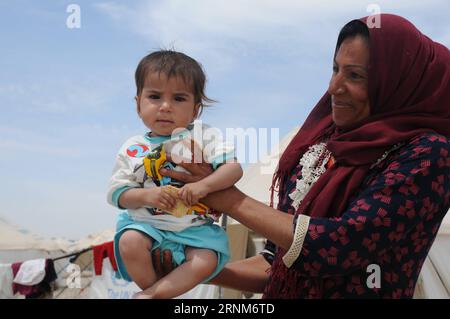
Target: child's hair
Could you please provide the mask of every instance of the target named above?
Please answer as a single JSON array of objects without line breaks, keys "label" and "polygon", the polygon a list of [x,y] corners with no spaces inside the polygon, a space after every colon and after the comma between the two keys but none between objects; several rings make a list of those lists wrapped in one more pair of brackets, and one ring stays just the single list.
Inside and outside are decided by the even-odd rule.
[{"label": "child's hair", "polygon": [[141,94],[143,89],[146,77],[149,73],[156,72],[160,74],[163,73],[169,78],[176,76],[181,76],[181,77],[187,85],[191,85],[195,104],[200,104],[200,109],[199,116],[202,112],[204,108],[217,101],[208,98],[205,94],[205,89],[206,77],[201,66],[197,61],[183,53],[171,50],[159,50],[149,54],[142,59],[138,65],[135,73],[135,77],[137,92],[137,97]]}]

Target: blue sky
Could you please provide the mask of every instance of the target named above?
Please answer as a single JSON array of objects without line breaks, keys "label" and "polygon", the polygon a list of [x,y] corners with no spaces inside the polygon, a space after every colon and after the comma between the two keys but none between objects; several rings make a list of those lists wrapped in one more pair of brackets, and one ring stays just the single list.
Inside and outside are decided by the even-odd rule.
[{"label": "blue sky", "polygon": [[[18,1],[0,1],[0,109],[0,175],[2,180],[0,217],[41,234],[77,239],[91,233],[114,227],[116,211],[105,202],[105,193],[115,154],[122,142],[129,136],[142,133],[145,129],[137,118],[133,99],[135,91],[133,74],[138,61],[150,51],[160,48],[173,48],[187,53],[202,63],[208,76],[207,94],[220,102],[203,113],[202,120],[223,130],[230,127],[279,128],[281,137],[303,122],[307,114],[326,90],[331,70],[332,56],[338,31],[349,20],[368,15],[367,5],[377,3],[383,12],[399,14],[409,19],[426,35],[450,47],[450,3],[446,0],[416,1],[375,1],[353,0],[336,1],[252,0],[244,1],[232,0],[66,1],[62,0]],[[66,27],[67,8],[73,2],[81,8],[81,29],[70,29]]]}]

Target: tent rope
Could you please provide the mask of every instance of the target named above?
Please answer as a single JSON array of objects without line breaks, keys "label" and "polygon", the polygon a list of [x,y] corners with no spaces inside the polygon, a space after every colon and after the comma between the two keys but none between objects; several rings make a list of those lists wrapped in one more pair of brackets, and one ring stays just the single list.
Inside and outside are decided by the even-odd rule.
[{"label": "tent rope", "polygon": [[86,252],[92,250],[92,247],[88,247],[90,248],[87,248],[77,252],[62,256],[52,259],[54,261],[71,257],[74,257],[70,259],[71,260],[69,261],[73,263],[81,254]]}]

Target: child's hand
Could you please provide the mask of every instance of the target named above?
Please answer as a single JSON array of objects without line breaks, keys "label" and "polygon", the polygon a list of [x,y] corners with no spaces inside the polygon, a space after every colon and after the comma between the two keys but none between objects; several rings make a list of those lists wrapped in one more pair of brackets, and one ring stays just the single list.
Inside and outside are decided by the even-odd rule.
[{"label": "child's hand", "polygon": [[205,197],[208,195],[209,191],[208,189],[203,183],[199,182],[194,182],[196,183],[190,183],[185,185],[180,189],[179,196],[187,206],[191,206],[197,204],[200,199]]},{"label": "child's hand", "polygon": [[148,193],[146,195],[146,201],[148,206],[160,209],[166,211],[172,209],[176,206],[177,197],[172,192],[171,193],[166,185],[161,187],[155,187],[148,189]]}]

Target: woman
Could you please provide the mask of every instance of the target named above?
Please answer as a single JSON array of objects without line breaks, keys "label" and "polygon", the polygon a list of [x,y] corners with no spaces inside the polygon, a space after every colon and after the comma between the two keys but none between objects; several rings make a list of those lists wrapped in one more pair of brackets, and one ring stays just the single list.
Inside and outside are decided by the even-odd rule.
[{"label": "woman", "polygon": [[[424,36],[408,21],[395,15],[381,14],[381,28],[367,28],[367,18],[351,21],[339,33],[333,64],[333,71],[328,90],[315,107],[282,156],[272,186],[279,190],[279,204],[276,210],[252,199],[234,188],[212,194],[205,200],[206,204],[227,214],[253,230],[269,239],[263,254],[227,265],[212,283],[247,291],[264,292],[264,298],[412,298],[419,273],[441,223],[450,206],[450,107],[450,55],[448,49]],[[200,179],[211,172],[206,165],[185,164],[193,175],[188,176],[166,171],[161,173],[186,182]],[[369,265],[377,265],[381,273],[380,283],[367,284]]]}]

